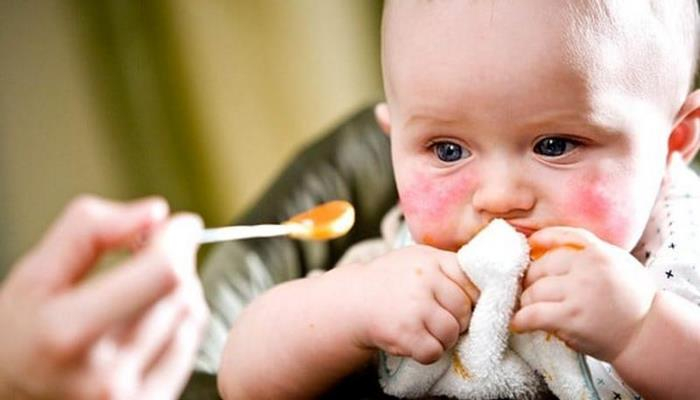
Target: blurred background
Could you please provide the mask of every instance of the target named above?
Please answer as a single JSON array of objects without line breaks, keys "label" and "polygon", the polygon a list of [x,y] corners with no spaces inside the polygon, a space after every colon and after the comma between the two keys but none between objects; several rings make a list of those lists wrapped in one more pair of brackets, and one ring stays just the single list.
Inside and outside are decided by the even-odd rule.
[{"label": "blurred background", "polygon": [[191,210],[201,214],[208,226],[223,225],[250,203],[301,147],[359,108],[382,98],[379,58],[379,26],[382,1],[372,0],[213,0],[207,1],[165,0],[134,1],[114,0],[5,0],[0,3],[0,221],[0,279],[20,254],[33,244],[70,199],[83,192],[125,200],[151,194],[162,194],[175,210]]}]

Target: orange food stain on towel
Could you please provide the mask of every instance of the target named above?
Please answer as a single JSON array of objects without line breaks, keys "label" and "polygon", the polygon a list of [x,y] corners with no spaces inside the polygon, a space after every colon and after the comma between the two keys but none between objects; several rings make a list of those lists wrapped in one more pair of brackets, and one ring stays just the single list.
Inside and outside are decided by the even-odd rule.
[{"label": "orange food stain on towel", "polygon": [[469,373],[462,363],[457,353],[453,353],[452,358],[452,367],[455,373],[461,377],[461,378],[466,380],[470,378],[470,374]]}]

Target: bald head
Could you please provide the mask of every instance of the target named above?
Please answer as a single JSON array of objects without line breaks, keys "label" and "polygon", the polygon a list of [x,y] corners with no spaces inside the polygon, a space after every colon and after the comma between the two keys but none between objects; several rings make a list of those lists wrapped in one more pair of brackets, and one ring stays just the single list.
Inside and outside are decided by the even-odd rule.
[{"label": "bald head", "polygon": [[584,60],[591,54],[598,55],[598,61],[584,67],[605,74],[615,74],[630,87],[667,96],[671,110],[676,111],[692,88],[697,66],[699,22],[697,0],[653,0],[632,2],[620,0],[587,0],[567,3],[572,21],[572,29],[567,32],[573,59]]},{"label": "bald head", "polygon": [[[518,65],[532,61],[531,66],[521,68],[519,79],[527,79],[533,74],[543,79],[546,73],[575,75],[583,85],[619,85],[618,89],[646,96],[659,96],[659,106],[669,115],[677,112],[693,84],[698,54],[698,5],[696,0],[651,0],[640,2],[617,0],[589,0],[563,3],[556,0],[532,0],[515,2],[446,0],[386,0],[383,22],[382,57],[387,96],[390,100],[399,89],[398,82],[421,77],[407,70],[407,63],[415,68],[435,72],[460,72],[448,67],[457,63],[470,67],[468,73],[482,75],[479,83],[502,79],[497,76]],[[542,63],[542,58],[565,64],[571,71],[552,70]],[[453,81],[468,78],[460,75],[447,78]]]}]

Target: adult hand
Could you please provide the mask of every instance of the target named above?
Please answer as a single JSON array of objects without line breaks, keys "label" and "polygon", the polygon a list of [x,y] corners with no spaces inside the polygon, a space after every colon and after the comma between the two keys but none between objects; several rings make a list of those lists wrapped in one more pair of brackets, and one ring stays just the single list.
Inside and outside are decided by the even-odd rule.
[{"label": "adult hand", "polygon": [[[208,313],[194,266],[198,235],[202,228],[201,219],[192,215],[168,216],[168,205],[160,199],[148,199],[126,204],[89,197],[82,197],[72,202],[39,244],[18,261],[0,289],[0,398],[141,399],[174,399],[180,392],[188,376]],[[150,237],[135,254],[110,271],[88,279],[83,279],[106,251],[127,247],[136,237]]]}]

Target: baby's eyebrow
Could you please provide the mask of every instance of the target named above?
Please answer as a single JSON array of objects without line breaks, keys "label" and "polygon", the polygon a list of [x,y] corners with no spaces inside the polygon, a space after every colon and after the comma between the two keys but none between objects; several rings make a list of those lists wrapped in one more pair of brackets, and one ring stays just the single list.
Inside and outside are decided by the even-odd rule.
[{"label": "baby's eyebrow", "polygon": [[565,109],[561,110],[553,109],[549,109],[544,111],[536,113],[532,113],[523,118],[522,123],[523,126],[536,126],[547,125],[556,122],[564,121],[572,123],[583,123],[587,124],[591,122],[595,119],[592,112],[587,110],[573,109]]},{"label": "baby's eyebrow", "polygon": [[607,136],[617,136],[623,132],[620,125],[620,119],[610,115],[605,115],[583,110],[553,110],[553,111],[535,115],[523,121],[520,125],[521,129],[528,131],[556,131],[579,130],[582,128],[593,130],[599,134]]},{"label": "baby's eyebrow", "polygon": [[[510,129],[521,132],[540,133],[594,133],[600,137],[614,137],[625,133],[625,121],[622,115],[618,115],[610,110],[603,112],[599,110],[594,111],[582,107],[580,108],[558,109],[550,109],[518,115],[509,114]],[[447,131],[469,128],[472,121],[466,113],[458,116],[452,116],[447,113],[429,112],[420,111],[410,114],[403,125],[420,137],[428,131],[442,130]]]},{"label": "baby's eyebrow", "polygon": [[445,117],[440,115],[420,114],[412,114],[406,121],[406,126],[413,125],[433,124],[454,125],[462,123],[465,121],[454,118]]}]

